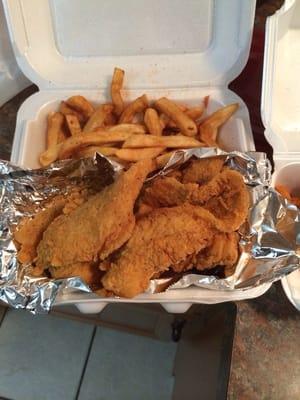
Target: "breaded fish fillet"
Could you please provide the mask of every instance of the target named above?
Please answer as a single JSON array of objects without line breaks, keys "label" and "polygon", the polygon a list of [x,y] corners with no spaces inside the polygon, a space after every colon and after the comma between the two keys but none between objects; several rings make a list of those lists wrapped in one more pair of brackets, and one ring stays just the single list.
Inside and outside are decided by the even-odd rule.
[{"label": "breaded fish fillet", "polygon": [[124,244],[130,237],[134,227],[135,219],[133,212],[134,204],[146,177],[153,167],[153,162],[149,160],[144,160],[131,166],[129,170],[121,174],[116,181],[97,194],[91,197],[71,213],[57,217],[45,231],[37,249],[37,266],[50,267],[65,267],[71,264],[91,262],[107,257],[110,253]]},{"label": "breaded fish fillet", "polygon": [[202,250],[197,254],[191,255],[193,256],[187,258],[184,262],[178,263],[172,266],[172,269],[176,272],[183,272],[193,268],[197,269],[200,271],[213,268],[217,266],[221,266],[230,267],[234,266],[237,261],[239,253],[238,242],[239,244],[239,235],[235,232],[230,233],[217,233],[214,238],[211,244]]},{"label": "breaded fish fillet", "polygon": [[194,160],[192,160],[190,164],[182,171],[182,183],[197,183],[201,184],[206,183],[212,179],[216,175],[221,171],[224,165],[225,159],[224,157],[214,157],[210,158],[205,158]]},{"label": "breaded fish fillet", "polygon": [[249,196],[247,188],[240,173],[227,169],[216,175],[207,183],[200,186],[194,183],[181,184],[176,178],[170,177],[159,178],[155,179],[151,186],[146,189],[140,202],[143,209],[147,205],[152,208],[177,206],[186,202],[196,205],[200,205],[206,208],[219,219],[223,221],[223,232],[232,232],[238,229],[245,220],[248,212],[249,204]]},{"label": "breaded fish fillet", "polygon": [[127,297],[133,297],[146,290],[153,275],[159,272],[166,271],[170,266],[186,259],[189,255],[198,253],[203,249],[211,244],[214,236],[217,232],[217,221],[211,213],[200,207],[187,204],[171,208],[163,208],[155,210],[138,220],[132,235],[130,239],[122,250],[118,259],[112,263],[102,280],[103,285],[105,289],[112,292],[117,295]]}]

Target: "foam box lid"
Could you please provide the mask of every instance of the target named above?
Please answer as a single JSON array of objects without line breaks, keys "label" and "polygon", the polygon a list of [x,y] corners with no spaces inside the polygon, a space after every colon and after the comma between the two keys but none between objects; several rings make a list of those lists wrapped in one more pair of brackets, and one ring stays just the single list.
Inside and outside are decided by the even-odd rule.
[{"label": "foam box lid", "polygon": [[[300,0],[286,0],[282,8],[267,20],[266,31],[264,67],[261,107],[261,112],[265,128],[265,134],[266,138],[272,146],[274,151],[273,155],[275,167],[273,178],[273,185],[282,184],[296,194],[300,195],[300,95],[300,82],[299,78],[300,64]],[[293,305],[300,310],[300,270],[297,270],[282,279],[283,288],[287,296]]]},{"label": "foam box lid", "polygon": [[18,64],[25,75],[42,89],[60,88],[87,89],[95,88],[100,89],[106,88],[114,66],[118,66],[126,70],[126,75],[131,89],[148,88],[172,88],[228,85],[243,69],[249,56],[255,9],[255,0],[151,0],[129,0],[125,2],[120,0],[71,0],[3,0],[11,40]]}]

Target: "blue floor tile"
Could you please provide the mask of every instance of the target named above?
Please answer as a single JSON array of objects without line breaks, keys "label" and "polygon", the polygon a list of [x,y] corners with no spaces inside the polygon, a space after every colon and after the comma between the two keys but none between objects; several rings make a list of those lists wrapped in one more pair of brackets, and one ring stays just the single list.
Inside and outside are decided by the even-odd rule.
[{"label": "blue floor tile", "polygon": [[163,342],[148,338],[116,331],[104,328],[97,328],[97,330],[79,395],[79,400],[170,400],[174,381],[172,376],[173,364],[177,347],[175,343],[171,342]]},{"label": "blue floor tile", "polygon": [[15,400],[74,400],[87,354],[94,326],[59,318],[48,315],[42,316],[34,316],[24,311],[8,310],[5,316],[0,329],[0,395]]}]

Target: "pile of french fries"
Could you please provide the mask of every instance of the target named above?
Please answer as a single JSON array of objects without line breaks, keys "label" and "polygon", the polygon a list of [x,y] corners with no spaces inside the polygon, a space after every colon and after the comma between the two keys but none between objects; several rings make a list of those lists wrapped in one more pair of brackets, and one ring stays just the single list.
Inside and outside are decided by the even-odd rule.
[{"label": "pile of french fries", "polygon": [[203,99],[202,104],[191,108],[174,102],[165,97],[160,98],[150,104],[145,93],[126,106],[122,97],[122,90],[124,78],[124,71],[115,67],[111,85],[111,98],[112,102],[95,107],[83,96],[77,95],[61,102],[59,111],[48,115],[46,150],[41,154],[39,159],[42,166],[47,166],[57,160],[91,157],[97,152],[127,162],[134,162],[148,158],[155,158],[159,167],[165,165],[175,150],[202,147],[218,147],[217,141],[219,128],[227,121],[238,108],[238,104],[232,104],[218,110],[209,116],[205,115],[209,99],[207,97]]}]

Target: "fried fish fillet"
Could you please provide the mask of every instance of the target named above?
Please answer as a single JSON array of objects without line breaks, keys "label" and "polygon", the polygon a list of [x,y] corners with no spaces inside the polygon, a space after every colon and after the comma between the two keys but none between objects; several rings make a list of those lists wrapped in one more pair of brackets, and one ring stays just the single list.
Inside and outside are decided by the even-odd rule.
[{"label": "fried fish fillet", "polygon": [[145,204],[152,208],[177,206],[186,202],[196,205],[200,205],[207,209],[219,219],[223,221],[223,232],[232,232],[238,229],[245,220],[248,212],[249,204],[249,196],[247,188],[240,173],[227,169],[216,175],[207,183],[200,186],[194,183],[188,183],[184,184],[172,177],[157,178],[145,191],[140,203],[145,210]]},{"label": "fried fish fillet", "polygon": [[213,157],[211,158],[205,158],[194,160],[192,160],[190,164],[182,171],[182,183],[197,183],[201,184],[206,183],[209,181],[222,170],[225,161],[224,157]]},{"label": "fried fish fillet", "polygon": [[153,162],[149,160],[144,160],[131,166],[129,170],[121,174],[117,180],[99,193],[91,197],[84,203],[68,214],[57,217],[45,231],[37,249],[37,265],[45,267],[65,267],[72,264],[93,262],[99,259],[103,259],[116,249],[123,245],[130,237],[135,224],[135,218],[133,212],[134,204],[146,177],[153,167]]},{"label": "fried fish fillet", "polygon": [[42,237],[43,233],[50,224],[62,211],[66,203],[66,199],[61,196],[55,198],[48,204],[46,208],[40,211],[33,217],[22,221],[20,225],[14,233],[14,239],[20,244],[20,248],[18,252],[18,260],[22,263],[28,263],[33,261],[36,256],[36,248]]},{"label": "fried fish fillet", "polygon": [[146,290],[153,275],[159,272],[166,271],[172,265],[184,260],[190,255],[199,253],[202,249],[210,245],[216,232],[218,232],[218,221],[211,213],[201,207],[185,204],[177,207],[157,209],[137,221],[135,228],[131,237],[121,252],[119,258],[112,263],[102,280],[103,285],[105,289],[112,292],[117,295],[127,297],[133,297]]},{"label": "fried fish fillet", "polygon": [[74,263],[76,264],[69,265],[65,267],[49,267],[49,271],[52,277],[56,279],[60,279],[79,276],[87,285],[92,286],[99,286],[102,274],[103,274],[97,267],[95,264],[89,263]]},{"label": "fried fish fillet", "polygon": [[239,239],[239,235],[235,232],[230,233],[217,233],[214,237],[210,245],[203,249],[198,254],[194,254],[190,257],[187,258],[184,262],[173,265],[172,268],[175,272],[184,272],[190,269],[194,268],[200,271],[213,268],[217,266],[221,266],[230,267],[234,266],[237,261],[239,253],[238,247]]}]

